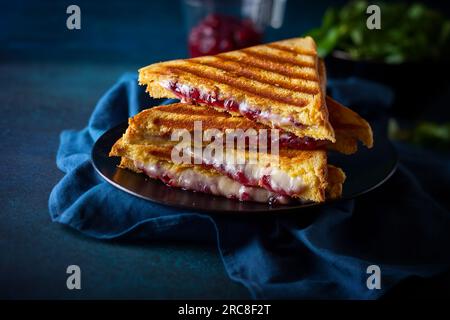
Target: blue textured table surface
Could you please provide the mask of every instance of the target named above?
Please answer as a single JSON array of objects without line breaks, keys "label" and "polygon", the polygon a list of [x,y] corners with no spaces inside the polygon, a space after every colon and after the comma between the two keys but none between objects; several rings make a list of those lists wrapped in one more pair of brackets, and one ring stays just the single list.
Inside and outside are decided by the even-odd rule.
[{"label": "blue textured table surface", "polygon": [[[61,130],[69,128],[80,129],[84,127],[97,100],[116,80],[122,73],[156,61],[186,56],[184,32],[179,1],[110,1],[106,2],[76,1],[82,12],[82,30],[70,31],[65,28],[67,3],[51,1],[16,1],[3,4],[0,22],[0,106],[2,113],[0,120],[0,141],[2,177],[0,184],[1,221],[0,228],[0,298],[249,298],[246,288],[228,279],[215,247],[188,243],[125,243],[97,241],[50,222],[47,203],[50,190],[63,175],[55,166],[55,157]],[[318,24],[328,1],[316,1],[314,9],[300,19],[295,18],[306,6],[289,2],[284,28],[267,34],[268,39],[297,36],[308,28]],[[66,287],[66,267],[72,264],[78,264],[82,270],[82,291],[69,291]]]}]

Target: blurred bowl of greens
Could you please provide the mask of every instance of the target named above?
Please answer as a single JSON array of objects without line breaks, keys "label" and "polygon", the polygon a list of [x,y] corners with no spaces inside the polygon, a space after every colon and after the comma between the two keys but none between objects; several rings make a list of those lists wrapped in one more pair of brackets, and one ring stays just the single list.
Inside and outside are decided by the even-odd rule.
[{"label": "blurred bowl of greens", "polygon": [[[326,59],[328,77],[340,78],[354,76],[380,82],[393,88],[396,94],[396,99],[394,105],[394,111],[401,115],[410,115],[419,110],[425,110],[424,106],[429,98],[448,84],[448,72],[450,68],[450,19],[438,11],[420,3],[381,2],[371,3],[364,1],[352,1],[339,8],[329,8],[324,14],[321,26],[306,33],[316,40],[319,55]],[[376,4],[380,7],[381,17],[381,29],[369,29],[366,24],[369,15],[366,11],[370,4]]]}]

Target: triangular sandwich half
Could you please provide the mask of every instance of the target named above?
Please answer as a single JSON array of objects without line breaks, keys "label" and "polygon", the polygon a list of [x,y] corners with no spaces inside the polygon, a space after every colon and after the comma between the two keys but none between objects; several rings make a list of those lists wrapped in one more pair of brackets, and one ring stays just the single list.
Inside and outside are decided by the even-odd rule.
[{"label": "triangular sandwich half", "polygon": [[[340,169],[333,169],[330,176],[337,177],[329,184],[326,150],[299,150],[280,145],[278,155],[274,155],[270,152],[263,152],[252,150],[246,148],[226,149],[220,161],[210,153],[202,152],[198,155],[193,148],[182,149],[183,153],[187,154],[192,161],[187,164],[174,163],[173,159],[174,149],[179,155],[178,141],[172,141],[171,136],[174,131],[178,129],[192,132],[195,121],[201,121],[204,131],[215,128],[219,130],[252,129],[254,123],[241,117],[233,117],[201,106],[174,104],[145,110],[129,120],[129,126],[123,137],[113,146],[110,155],[122,157],[122,166],[147,173],[149,176],[163,180],[160,175],[153,176],[148,173],[155,172],[155,163],[159,167],[169,168],[173,171],[180,172],[190,168],[198,173],[218,174],[226,177],[246,187],[253,187],[262,188],[272,193],[266,195],[274,199],[275,195],[290,198],[295,198],[301,201],[323,202],[328,195],[334,198],[339,196],[342,189],[342,184],[345,176]],[[176,179],[168,184],[198,191],[198,185],[187,187],[178,174],[170,179]],[[227,155],[231,155],[233,160],[242,157],[243,162],[229,161]],[[252,157],[258,158],[259,162],[251,162]],[[205,151],[208,146],[202,144],[201,149]]]},{"label": "triangular sandwich half", "polygon": [[139,70],[139,83],[147,86],[147,90],[153,98],[179,98],[186,102],[193,102],[245,117],[270,127],[282,129],[299,137],[304,137],[335,142],[334,131],[328,119],[328,112],[326,107],[324,87],[319,76],[322,67],[317,55],[316,45],[312,38],[306,37],[275,42],[211,56],[178,60],[152,64]]}]

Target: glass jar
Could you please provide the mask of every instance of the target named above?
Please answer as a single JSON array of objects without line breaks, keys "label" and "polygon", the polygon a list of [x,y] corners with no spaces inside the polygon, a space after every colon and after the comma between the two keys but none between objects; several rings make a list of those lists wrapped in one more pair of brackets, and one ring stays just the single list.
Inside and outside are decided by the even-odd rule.
[{"label": "glass jar", "polygon": [[217,54],[223,52],[239,49],[259,44],[263,39],[263,34],[266,27],[270,25],[275,28],[281,27],[284,13],[284,9],[286,0],[183,0],[183,8],[188,34],[187,40],[189,52],[192,57]]}]

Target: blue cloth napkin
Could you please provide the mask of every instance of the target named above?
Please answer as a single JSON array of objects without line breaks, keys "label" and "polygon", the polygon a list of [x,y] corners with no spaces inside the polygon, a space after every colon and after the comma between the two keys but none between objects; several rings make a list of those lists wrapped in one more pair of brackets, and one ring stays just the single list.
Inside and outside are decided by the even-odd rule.
[{"label": "blue cloth napkin", "polygon": [[[96,106],[86,128],[80,131],[63,131],[57,157],[57,167],[66,173],[62,180],[55,186],[50,196],[49,205],[52,220],[69,226],[89,236],[102,239],[111,239],[121,237],[157,240],[207,241],[216,243],[229,277],[247,287],[254,298],[376,299],[401,280],[414,275],[428,277],[448,269],[450,261],[450,215],[446,204],[435,199],[441,196],[446,200],[450,178],[450,161],[433,154],[404,146],[398,145],[402,161],[396,173],[384,186],[356,200],[338,202],[294,214],[247,217],[202,214],[163,206],[137,198],[115,188],[96,174],[90,161],[90,153],[93,143],[104,132],[145,108],[161,102],[150,99],[137,84],[135,74],[126,74],[102,97]],[[389,91],[371,83],[358,82],[358,94],[350,89],[355,85],[354,79],[329,82],[334,95],[351,106],[353,95],[359,104],[377,99],[379,105],[388,105],[392,99]],[[379,266],[381,273],[381,289],[368,289],[366,282],[369,276],[366,269],[371,265]]]}]

